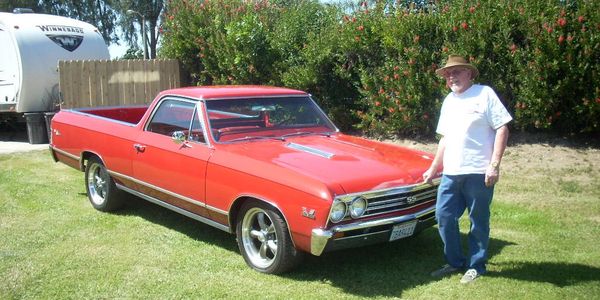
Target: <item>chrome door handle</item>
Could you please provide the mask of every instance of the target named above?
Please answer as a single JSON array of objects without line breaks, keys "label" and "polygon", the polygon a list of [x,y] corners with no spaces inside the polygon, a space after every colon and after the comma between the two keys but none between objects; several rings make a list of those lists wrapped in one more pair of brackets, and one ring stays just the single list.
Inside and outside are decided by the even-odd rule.
[{"label": "chrome door handle", "polygon": [[139,144],[134,144],[133,146],[135,150],[139,153],[142,152],[143,154],[144,150],[145,152],[146,146]]}]

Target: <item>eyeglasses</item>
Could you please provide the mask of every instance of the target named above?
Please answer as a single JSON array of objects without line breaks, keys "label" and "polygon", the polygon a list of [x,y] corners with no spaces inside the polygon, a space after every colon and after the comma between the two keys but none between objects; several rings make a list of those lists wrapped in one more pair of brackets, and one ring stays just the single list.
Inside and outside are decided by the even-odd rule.
[{"label": "eyeglasses", "polygon": [[453,68],[455,69],[451,69],[444,72],[444,76],[448,77],[450,76],[455,77],[469,70],[465,68]]}]

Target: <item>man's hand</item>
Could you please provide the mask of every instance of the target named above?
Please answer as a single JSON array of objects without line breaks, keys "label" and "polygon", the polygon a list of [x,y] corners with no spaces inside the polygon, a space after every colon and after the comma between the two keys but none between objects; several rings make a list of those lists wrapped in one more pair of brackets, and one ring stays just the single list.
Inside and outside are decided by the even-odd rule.
[{"label": "man's hand", "polygon": [[422,176],[423,176],[424,183],[432,184],[432,180],[435,176],[436,169],[430,167]]},{"label": "man's hand", "polygon": [[499,178],[499,165],[496,163],[491,163],[488,167],[485,174],[485,184],[487,187],[491,187],[498,182]]}]

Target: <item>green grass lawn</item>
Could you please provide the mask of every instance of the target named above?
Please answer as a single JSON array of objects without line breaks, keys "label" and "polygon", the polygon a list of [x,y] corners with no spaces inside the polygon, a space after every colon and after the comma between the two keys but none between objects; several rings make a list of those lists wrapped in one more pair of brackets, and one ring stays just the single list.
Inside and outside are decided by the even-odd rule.
[{"label": "green grass lawn", "polygon": [[[443,264],[441,243],[434,227],[415,237],[386,244],[331,253],[318,257],[309,256],[298,269],[282,276],[264,275],[247,268],[237,249],[234,236],[133,197],[124,209],[115,214],[96,212],[86,198],[82,173],[52,161],[47,151],[0,155],[0,299],[31,298],[73,299],[90,298],[192,298],[297,299],[379,298],[490,299],[600,299],[600,156],[598,150],[577,150],[560,148],[555,151],[567,151],[549,157],[542,152],[528,153],[526,149],[509,149],[503,164],[503,176],[497,188],[492,210],[492,228],[488,274],[469,285],[460,285],[459,274],[436,281],[428,274]],[[469,224],[463,219],[463,233]],[[564,159],[573,154],[569,164]]]}]

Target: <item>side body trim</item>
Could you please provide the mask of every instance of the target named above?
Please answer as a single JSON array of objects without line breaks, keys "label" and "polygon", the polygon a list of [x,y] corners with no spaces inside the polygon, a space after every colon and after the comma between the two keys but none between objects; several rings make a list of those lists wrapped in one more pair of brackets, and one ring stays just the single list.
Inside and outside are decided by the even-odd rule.
[{"label": "side body trim", "polygon": [[50,146],[51,149],[63,155],[75,160],[79,161],[80,159],[80,157],[72,154],[63,150],[57,148],[53,146]]},{"label": "side body trim", "polygon": [[136,183],[174,197],[182,200],[191,204],[203,207],[210,210],[223,215],[228,216],[228,212],[211,206],[203,202],[172,192],[145,182],[132,177],[109,170],[109,174],[113,176],[123,178],[132,181]]}]

